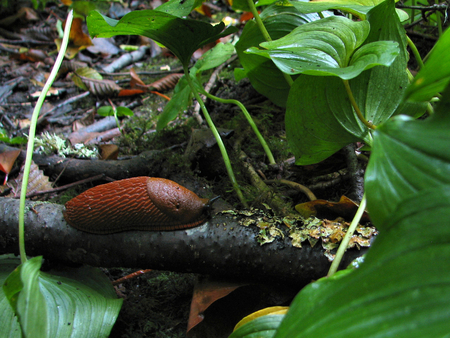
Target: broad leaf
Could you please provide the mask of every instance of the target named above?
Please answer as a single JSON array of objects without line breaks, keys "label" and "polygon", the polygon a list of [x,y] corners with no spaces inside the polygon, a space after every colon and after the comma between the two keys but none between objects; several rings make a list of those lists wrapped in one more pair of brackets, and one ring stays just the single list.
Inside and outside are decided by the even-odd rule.
[{"label": "broad leaf", "polygon": [[373,151],[366,175],[366,187],[368,195],[368,205],[370,209],[372,220],[382,223],[389,218],[402,200],[418,191],[432,187],[450,183],[450,135],[449,131],[450,125],[450,105],[447,101],[440,110],[446,109],[446,111],[422,121],[403,116],[399,116],[378,128],[374,136]]},{"label": "broad leaf", "polygon": [[272,338],[280,324],[285,315],[276,315],[272,314],[257,318],[240,327],[229,336],[229,338]]},{"label": "broad leaf", "polygon": [[[398,338],[409,337],[446,337],[450,329],[449,313],[450,293],[450,274],[446,273],[450,268],[450,226],[441,220],[450,219],[450,185],[419,192],[402,201],[386,223],[375,225],[384,229],[373,244],[360,268],[341,278],[325,278],[308,286],[298,294],[274,338],[324,337],[328,338],[341,337],[349,338],[370,337]],[[380,179],[380,185],[385,183]]]},{"label": "broad leaf", "polygon": [[389,66],[398,54],[398,43],[391,41],[378,41],[367,44],[358,49],[369,35],[370,25],[368,21],[355,22],[344,17],[331,16],[318,21],[308,23],[298,27],[289,34],[275,41],[260,43],[263,49],[253,48],[248,49],[247,52],[271,58],[281,71],[290,75],[303,74],[321,76],[337,76],[345,80],[353,79],[365,70],[378,65]]},{"label": "broad leaf", "polygon": [[359,268],[346,275],[319,280],[302,290],[296,298],[274,338],[321,337],[445,337],[450,331],[450,274],[446,273],[450,268],[450,228],[447,221],[450,217],[450,137],[450,89],[444,93],[445,100],[433,117],[423,121],[417,121],[407,117],[396,117],[378,128],[374,134],[373,150],[366,176],[366,189],[369,213],[380,233]]},{"label": "broad leaf", "polygon": [[406,99],[417,101],[428,101],[444,89],[450,82],[450,55],[449,51],[450,47],[450,31],[448,28],[438,41],[430,54],[428,59],[423,67],[416,76],[413,81],[407,89],[405,95]]},{"label": "broad leaf", "polygon": [[[349,102],[346,91],[338,78],[328,78],[322,81],[309,76],[302,75],[294,84],[290,92],[286,115],[286,128],[289,144],[296,157],[296,164],[307,164],[316,163],[326,158],[347,144],[359,140],[370,144],[371,138],[366,127],[357,119]],[[393,1],[386,1],[376,7],[369,13],[368,18],[371,26],[371,30],[362,48],[380,40],[392,40],[400,44],[399,55],[389,67],[375,67],[365,71],[355,78],[349,81],[350,87],[357,103],[366,119],[377,125],[386,121],[397,109],[408,80],[406,72],[406,56],[404,36],[404,31],[396,15]]]},{"label": "broad leaf", "polygon": [[[276,67],[272,61],[262,56],[244,53],[248,48],[256,46],[265,41],[254,20],[248,21],[236,46],[236,50],[243,68],[253,87],[261,94],[267,97],[274,103],[281,107],[285,107],[290,87],[281,71]],[[277,39],[287,34],[297,27],[308,22],[320,19],[317,14],[304,15],[294,8],[282,6],[275,4],[265,9],[261,14],[261,18],[272,39]]]},{"label": "broad leaf", "polygon": [[195,8],[201,5],[205,1],[201,0],[170,0],[155,8],[155,10],[176,16],[181,18],[186,16],[190,14]]},{"label": "broad leaf", "polygon": [[332,9],[341,10],[353,14],[361,19],[365,19],[366,14],[374,7],[384,1],[381,0],[336,0],[334,1],[330,0],[328,1],[290,1],[290,3],[296,7],[300,12],[305,13],[310,13],[321,12]]},{"label": "broad leaf", "polygon": [[[0,279],[3,285],[0,295],[0,313],[5,313],[5,318],[1,317],[0,322],[8,324],[0,327],[1,337],[8,336],[14,337],[15,332],[21,333],[16,320],[18,318],[24,333],[28,337],[50,338],[67,337],[107,337],[116,319],[123,300],[118,299],[108,279],[98,269],[88,268],[79,268],[65,272],[59,271],[58,276],[40,271],[42,257],[36,257],[19,266],[9,276],[3,284],[7,270],[11,271],[12,265],[11,260],[0,259]],[[15,266],[21,262],[15,261]],[[5,300],[9,298],[10,304]],[[16,317],[12,309],[15,309]]]},{"label": "broad leaf", "polygon": [[157,127],[157,131],[162,130],[168,123],[176,118],[179,114],[187,109],[191,101],[191,89],[188,84],[184,76],[178,81],[178,82],[174,89],[172,97],[170,101],[166,104],[162,113],[158,118]]},{"label": "broad leaf", "polygon": [[[357,119],[350,104],[346,98],[346,92],[341,79],[334,77],[316,77],[303,75],[296,80],[291,88],[285,116],[286,132],[291,150],[295,154],[297,165],[306,165],[316,163],[328,157],[349,143],[356,142],[358,138],[347,131],[341,124],[359,125]],[[344,121],[345,117],[349,120]]]},{"label": "broad leaf", "polygon": [[223,22],[214,26],[204,22],[179,18],[170,14],[154,10],[143,10],[141,11],[134,11],[127,14],[120,20],[113,20],[95,11],[90,12],[87,21],[89,32],[93,37],[110,37],[118,35],[142,35],[150,38],[162,44],[168,48],[179,58],[183,65],[187,67],[189,65],[190,59],[195,50],[206,44],[215,41],[221,37],[231,34],[238,29],[234,27],[230,27],[224,30],[225,26]]}]

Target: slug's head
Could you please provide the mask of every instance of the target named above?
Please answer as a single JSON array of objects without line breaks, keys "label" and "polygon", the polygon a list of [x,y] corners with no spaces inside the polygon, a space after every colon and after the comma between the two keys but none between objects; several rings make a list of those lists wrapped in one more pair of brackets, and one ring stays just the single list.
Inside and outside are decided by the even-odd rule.
[{"label": "slug's head", "polygon": [[174,221],[178,221],[184,224],[203,223],[210,215],[210,205],[219,197],[216,197],[210,200],[198,197],[195,193],[176,183],[167,179],[155,178],[149,178],[147,182],[147,192],[150,199],[157,208],[163,213],[169,217]]}]

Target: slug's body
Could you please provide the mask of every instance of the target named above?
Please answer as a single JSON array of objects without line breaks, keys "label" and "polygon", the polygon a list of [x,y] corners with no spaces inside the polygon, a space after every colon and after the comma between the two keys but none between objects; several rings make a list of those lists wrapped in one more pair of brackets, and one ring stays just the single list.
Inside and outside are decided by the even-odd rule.
[{"label": "slug's body", "polygon": [[193,192],[168,179],[144,177],[137,177],[117,181],[92,188],[67,202],[64,217],[70,225],[80,230],[93,233],[104,234],[132,230],[138,230],[167,231],[195,227],[205,222],[209,215],[210,200],[200,198]]}]

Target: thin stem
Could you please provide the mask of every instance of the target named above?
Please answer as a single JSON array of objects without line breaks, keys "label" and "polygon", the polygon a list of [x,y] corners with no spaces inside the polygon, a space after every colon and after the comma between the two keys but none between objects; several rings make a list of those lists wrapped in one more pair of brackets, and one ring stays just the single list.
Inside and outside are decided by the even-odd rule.
[{"label": "thin stem", "polygon": [[362,200],[356,213],[337,251],[335,258],[332,263],[328,273],[326,277],[331,277],[337,270],[345,252],[356,228],[362,216],[366,206],[366,196],[364,193]]},{"label": "thin stem", "polygon": [[270,164],[274,164],[276,163],[273,155],[270,149],[265,140],[260,133],[259,130],[251,116],[245,107],[240,101],[232,99],[223,99],[213,95],[205,91],[201,93],[205,95],[209,98],[216,101],[227,104],[235,104],[240,108],[247,120],[257,137],[263,148],[268,158]]},{"label": "thin stem", "polygon": [[[253,1],[254,0],[247,0],[248,5],[255,19],[257,25],[263,36],[266,42],[267,41],[272,41],[272,39],[260,17],[256,7]],[[291,76],[290,75],[283,72],[282,73],[289,86],[292,86],[294,81],[293,81]]]},{"label": "thin stem", "polygon": [[19,249],[22,263],[25,263],[27,260],[25,248],[24,229],[25,207],[27,189],[34,146],[34,142],[36,131],[36,127],[40,111],[46,97],[46,95],[58,73],[66,51],[69,39],[70,31],[73,18],[73,11],[71,10],[67,16],[62,43],[55,63],[49,77],[39,97],[33,112],[30,124],[25,164],[24,167],[24,172],[20,197],[19,212]]},{"label": "thin stem", "polygon": [[222,155],[228,175],[230,179],[234,189],[239,199],[246,209],[248,206],[243,194],[235,177],[228,154],[219,133],[212,120],[203,101],[200,96],[191,78],[189,73],[188,66],[186,65],[183,67],[184,71],[187,82],[190,87],[192,92],[200,105],[206,121],[212,132],[216,140]]},{"label": "thin stem", "polygon": [[418,64],[420,69],[424,66],[424,64],[419,52],[417,48],[413,42],[409,37],[410,36],[406,35],[408,45],[410,48]]},{"label": "thin stem", "polygon": [[[441,17],[442,19],[442,13],[440,11],[436,11],[437,24],[438,28],[438,36],[441,37],[442,35],[442,22]],[[438,5],[439,3],[439,1],[437,0],[435,0],[435,4]]]},{"label": "thin stem", "polygon": [[354,97],[349,84],[348,80],[343,80],[344,85],[351,103],[358,117],[362,123],[370,129],[375,129],[376,127],[370,122],[366,120],[359,108]]}]

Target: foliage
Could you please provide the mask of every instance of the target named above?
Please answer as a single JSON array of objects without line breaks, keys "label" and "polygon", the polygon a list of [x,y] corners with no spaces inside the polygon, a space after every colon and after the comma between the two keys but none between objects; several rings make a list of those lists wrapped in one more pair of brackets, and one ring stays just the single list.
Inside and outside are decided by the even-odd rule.
[{"label": "foliage", "polygon": [[[372,148],[365,184],[369,211],[380,235],[359,268],[346,270],[312,283],[300,292],[286,315],[269,315],[246,323],[232,337],[249,337],[264,331],[265,337],[384,337],[445,336],[449,331],[450,277],[444,273],[450,269],[450,232],[445,220],[450,219],[450,139],[448,131],[450,126],[450,32],[442,35],[425,65],[410,85],[407,70],[408,55],[406,35],[393,0],[337,0],[308,2],[263,0],[258,5],[266,5],[259,17],[252,1],[237,0],[233,7],[252,11],[256,18],[246,24],[236,48],[242,68],[235,72],[237,78],[248,77],[254,88],[280,106],[286,106],[286,131],[289,144],[298,165],[318,163],[351,142],[363,142]],[[232,45],[220,44],[189,70],[191,55],[200,47],[236,31],[222,23],[216,25],[182,18],[202,2],[198,0],[177,1],[171,0],[156,10],[131,12],[120,20],[113,20],[95,11],[90,12],[87,20],[91,36],[108,37],[124,34],[145,35],[168,47],[183,64],[185,75],[179,82],[158,124],[159,130],[190,104],[193,95],[200,104],[208,124],[215,134],[236,192],[240,193],[225,149],[199,94],[206,94],[198,80],[199,73],[223,64],[234,51]],[[40,272],[40,257],[27,261],[22,249],[23,264],[7,277],[0,304],[10,310],[4,320],[6,331],[18,329],[41,336],[50,330],[63,330],[52,321],[46,328],[47,318],[62,318],[60,313],[56,314],[42,287],[51,278]],[[442,100],[435,114],[423,121],[412,118],[423,113],[426,103],[443,91]],[[98,299],[112,302],[113,312],[98,309],[112,321],[120,304],[104,295]],[[359,21],[333,14],[329,9],[336,9],[357,16]],[[41,316],[33,316],[38,306],[43,310]],[[63,293],[64,288],[56,288],[56,294]],[[440,14],[435,14],[435,19],[438,26]]]},{"label": "foliage", "polygon": [[24,167],[24,176],[22,184],[19,218],[19,239],[20,261],[5,255],[0,257],[0,280],[2,287],[0,294],[0,337],[7,337],[107,337],[116,319],[123,301],[118,299],[108,279],[96,269],[86,269],[67,271],[59,271],[56,276],[41,271],[42,257],[27,258],[25,249],[24,230],[25,200],[33,150],[36,127],[39,113],[47,93],[57,74],[60,67],[68,44],[70,28],[72,21],[72,11],[67,18],[66,28],[61,48],[52,71],[38,100],[31,119],[27,156]]}]

